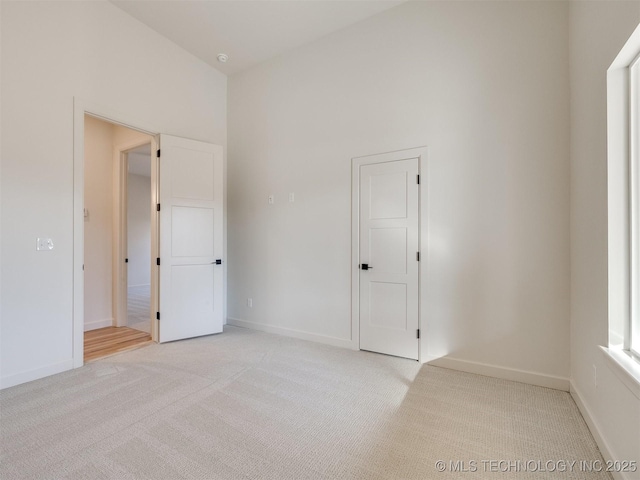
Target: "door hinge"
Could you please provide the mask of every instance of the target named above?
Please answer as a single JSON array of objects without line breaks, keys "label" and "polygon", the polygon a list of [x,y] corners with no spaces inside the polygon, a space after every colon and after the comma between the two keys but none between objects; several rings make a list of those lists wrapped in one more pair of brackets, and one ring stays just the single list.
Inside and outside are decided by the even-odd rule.
[{"label": "door hinge", "polygon": [[416,257],[417,261],[420,261],[420,252],[417,252]]},{"label": "door hinge", "polygon": [[129,259],[127,258],[125,258],[125,263],[128,263],[129,261]]},{"label": "door hinge", "polygon": [[421,338],[420,337],[420,329],[417,329],[417,339]]},{"label": "door hinge", "polygon": [[159,267],[160,263],[160,259],[159,256],[156,260],[156,265],[158,265]]},{"label": "door hinge", "polygon": [[161,210],[161,206],[159,202],[156,207],[156,210],[159,211]]},{"label": "door hinge", "polygon": [[157,156],[159,159],[161,155],[161,151],[159,148],[157,151]]},{"label": "door hinge", "polygon": [[156,319],[159,320],[160,320],[160,312],[156,312]]},{"label": "door hinge", "polygon": [[420,184],[420,176],[418,173],[417,178],[417,184]]}]

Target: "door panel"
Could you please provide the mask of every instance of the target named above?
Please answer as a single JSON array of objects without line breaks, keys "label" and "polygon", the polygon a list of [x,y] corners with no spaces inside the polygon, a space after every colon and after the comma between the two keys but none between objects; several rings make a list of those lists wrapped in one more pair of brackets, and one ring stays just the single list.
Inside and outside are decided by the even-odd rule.
[{"label": "door panel", "polygon": [[370,202],[369,219],[375,219],[402,218],[406,218],[407,214],[407,176],[406,172],[371,175],[370,180]]},{"label": "door panel", "polygon": [[419,323],[418,306],[418,267],[417,254],[419,246],[418,223],[418,158],[360,166],[359,257],[360,264],[368,264],[369,270],[360,269],[359,309],[360,313],[360,349],[414,359],[418,359],[418,346],[417,331]]},{"label": "door panel", "polygon": [[397,274],[407,274],[407,228],[403,227],[396,227],[394,228],[374,228],[370,230],[370,253],[369,260],[371,264],[376,266],[376,273]]},{"label": "door panel", "polygon": [[371,312],[370,321],[371,325],[377,328],[392,329],[403,331],[407,330],[408,323],[407,314],[407,286],[402,284],[379,282],[370,282],[370,296]]},{"label": "door panel", "polygon": [[[182,320],[179,325],[179,334],[183,339],[217,332],[211,329],[211,320],[215,317],[216,304],[214,279],[215,273],[215,265],[172,265],[171,269],[172,283],[171,300],[172,308],[171,312],[174,318]],[[161,317],[161,334],[166,323],[165,319]]]},{"label": "door panel", "polygon": [[211,153],[206,151],[205,152],[186,147],[174,147],[176,152],[180,152],[177,162],[172,171],[171,186],[173,196],[178,198],[214,201],[215,193],[215,181],[214,162],[211,161]]},{"label": "door panel", "polygon": [[163,342],[222,332],[223,318],[222,286],[223,273],[222,265],[216,265],[216,259],[222,259],[223,250],[222,159],[222,148],[215,145],[164,135],[160,135],[161,156],[159,161],[160,239],[159,340]]},{"label": "door panel", "polygon": [[214,209],[210,208],[198,208],[179,206],[172,206],[172,253],[173,257],[190,257],[213,256],[214,252],[214,236],[215,230]]}]

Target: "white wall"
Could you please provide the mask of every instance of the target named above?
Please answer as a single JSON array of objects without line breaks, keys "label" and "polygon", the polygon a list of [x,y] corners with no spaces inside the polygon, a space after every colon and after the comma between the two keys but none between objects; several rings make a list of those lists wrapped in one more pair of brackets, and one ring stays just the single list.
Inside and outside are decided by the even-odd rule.
[{"label": "white wall", "polygon": [[[428,296],[422,299],[428,355],[461,359],[457,367],[475,369],[477,362],[499,367],[490,371],[512,376],[506,368],[538,373],[527,378],[568,388],[569,362],[569,109],[568,4],[559,2],[409,2],[229,79],[229,321],[341,344],[350,342],[351,157],[425,145],[429,146],[428,197],[429,251],[424,255]],[[295,192],[296,203],[287,203],[287,193]],[[267,195],[275,194],[276,204],[267,205]],[[253,309],[246,306],[246,298],[253,297]]]},{"label": "white wall", "polygon": [[151,249],[151,177],[129,173],[128,178],[127,221],[128,249],[127,254],[129,261],[127,266],[128,282],[128,287],[150,285],[150,277],[151,265],[150,261]]},{"label": "white wall", "polygon": [[[2,386],[13,385],[72,367],[73,243],[73,96],[90,103],[102,105],[127,117],[138,119],[139,127],[150,126],[165,133],[226,145],[226,77],[143,25],[106,1],[82,2],[2,2],[1,34],[2,52],[2,152],[1,220],[3,233],[1,259],[2,286],[0,360]],[[35,241],[38,236],[53,237],[55,249],[49,252],[36,252]]]},{"label": "white wall", "polygon": [[[571,57],[571,308],[571,367],[572,389],[589,420],[603,451],[619,460],[640,460],[640,402],[608,368],[598,346],[608,344],[607,255],[607,123],[606,71],[640,20],[640,2],[571,2]],[[597,388],[594,382],[594,366],[597,371]]]},{"label": "white wall", "polygon": [[113,125],[85,115],[85,207],[89,213],[84,222],[85,247],[84,256],[84,286],[84,329],[89,330],[111,326],[113,321],[112,288],[113,270]]}]

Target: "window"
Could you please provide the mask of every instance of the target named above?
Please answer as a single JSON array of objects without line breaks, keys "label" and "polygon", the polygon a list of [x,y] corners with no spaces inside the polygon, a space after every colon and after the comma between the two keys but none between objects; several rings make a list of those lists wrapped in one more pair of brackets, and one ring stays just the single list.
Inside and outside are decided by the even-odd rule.
[{"label": "window", "polygon": [[628,329],[630,338],[625,344],[633,354],[640,358],[640,54],[632,62],[628,68],[629,90],[629,174],[630,178],[629,185],[629,206],[630,226],[629,230],[630,258],[630,298],[631,304]]},{"label": "window", "polygon": [[608,318],[609,335],[608,345],[600,347],[610,368],[640,400],[640,24],[607,70],[607,158],[608,240]]}]

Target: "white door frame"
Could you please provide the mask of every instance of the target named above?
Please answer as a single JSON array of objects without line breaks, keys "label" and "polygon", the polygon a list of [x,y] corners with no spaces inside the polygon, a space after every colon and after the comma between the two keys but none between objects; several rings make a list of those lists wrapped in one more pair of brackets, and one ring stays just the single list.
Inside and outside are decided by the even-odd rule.
[{"label": "white door frame", "polygon": [[[124,326],[128,324],[123,320],[127,318],[128,281],[127,277],[128,267],[124,260],[128,255],[128,226],[127,222],[128,194],[127,188],[128,182],[128,152],[135,148],[152,143],[152,139],[141,139],[114,146],[113,161],[114,170],[113,175],[114,199],[113,209],[114,215],[113,224],[114,228],[113,257],[113,309],[116,326]],[[157,242],[157,235],[153,235],[157,213],[152,207],[156,202],[154,193],[156,189],[152,179],[152,195],[149,199],[149,207],[151,211],[151,237],[152,245]],[[151,264],[150,278],[152,285],[155,269],[153,260]],[[154,333],[154,322],[150,319],[152,339],[156,340]],[[155,258],[153,246],[151,248],[151,258]],[[152,171],[155,155],[151,155]]]},{"label": "white door frame", "polygon": [[418,280],[419,284],[418,306],[420,337],[418,341],[418,362],[425,363],[428,359],[425,340],[426,332],[426,308],[422,300],[426,298],[426,281],[428,253],[427,206],[427,162],[428,150],[426,146],[352,158],[352,239],[351,272],[352,284],[351,303],[352,307],[351,316],[352,330],[351,334],[352,348],[360,350],[360,312],[359,303],[360,281],[359,259],[360,231],[360,167],[366,165],[417,158],[420,178],[419,190],[418,223],[420,259]]},{"label": "white door frame", "polygon": [[[84,361],[84,274],[83,270],[84,258],[84,120],[85,114],[150,135],[154,138],[160,130],[107,107],[90,102],[74,97],[74,109],[73,124],[74,128],[73,145],[73,287],[72,348],[73,368],[83,367]],[[152,182],[157,179],[157,160],[154,168],[155,155],[152,155]],[[153,321],[151,331],[157,333],[157,321]],[[152,229],[157,229],[157,224],[154,220],[155,214],[152,218]],[[157,201],[157,193],[152,190],[153,202]],[[155,148],[155,140],[152,140],[152,153]],[[152,291],[154,286],[154,275],[152,275]],[[157,301],[157,295],[154,299],[152,294],[152,302]]]}]

